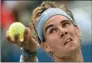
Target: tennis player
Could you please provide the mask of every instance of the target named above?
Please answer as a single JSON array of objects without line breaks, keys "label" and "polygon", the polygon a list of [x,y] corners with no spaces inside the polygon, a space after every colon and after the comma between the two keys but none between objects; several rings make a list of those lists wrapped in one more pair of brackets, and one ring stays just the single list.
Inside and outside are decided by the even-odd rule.
[{"label": "tennis player", "polygon": [[[81,34],[79,29],[76,23],[70,10],[69,10],[64,6],[62,4],[61,8],[57,7],[53,2],[43,2],[41,5],[33,10],[32,19],[31,24],[29,28],[27,27],[25,30],[24,36],[24,40],[25,41],[21,42],[22,47],[21,51],[22,49],[22,54],[20,60],[21,61],[28,62],[32,62],[39,61],[39,58],[37,58],[37,49],[38,49],[40,44],[41,48],[42,46],[46,52],[50,54],[50,56],[52,56],[55,62],[83,62],[83,58],[81,50]],[[18,45],[19,43],[20,42],[17,34],[15,36],[15,41],[12,41],[7,32],[7,40],[8,38],[9,42],[14,43]],[[39,45],[37,44],[39,43]]]}]

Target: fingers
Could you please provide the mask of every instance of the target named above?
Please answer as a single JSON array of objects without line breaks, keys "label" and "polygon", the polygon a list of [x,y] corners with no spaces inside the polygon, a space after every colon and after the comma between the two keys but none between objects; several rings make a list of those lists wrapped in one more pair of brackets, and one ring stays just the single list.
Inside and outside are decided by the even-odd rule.
[{"label": "fingers", "polygon": [[6,35],[6,40],[7,38],[8,42],[18,44],[19,41],[20,43],[19,38],[19,34],[15,34],[14,36],[14,40],[13,41],[9,35],[9,32],[7,30]]},{"label": "fingers", "polygon": [[26,41],[28,37],[28,30],[29,29],[25,28],[24,37],[24,41]]},{"label": "fingers", "polygon": [[24,42],[25,41],[20,41],[19,36],[19,34],[17,32],[14,36],[14,43],[18,45],[20,47],[22,47]]},{"label": "fingers", "polygon": [[32,33],[30,29],[26,27],[24,34],[24,44],[28,44],[29,42],[32,43],[33,41],[32,37]]},{"label": "fingers", "polygon": [[32,34],[31,29],[27,28],[28,30],[29,40],[32,40],[33,36],[32,38]]},{"label": "fingers", "polygon": [[31,32],[29,28],[26,27],[25,29],[24,36],[24,43],[21,43],[24,45],[29,44],[31,36],[30,35]]},{"label": "fingers", "polygon": [[34,43],[36,41],[33,40],[32,33],[30,29],[26,27],[24,32],[24,36],[23,39],[25,40],[21,41],[20,42],[19,35],[17,32],[14,36],[14,40],[13,41],[9,35],[8,30],[6,33],[6,37],[9,42],[14,43],[19,46],[23,46]]},{"label": "fingers", "polygon": [[19,38],[19,34],[17,32],[14,36],[14,41],[15,43],[20,42]]},{"label": "fingers", "polygon": [[6,39],[11,43],[12,43],[12,41],[9,35],[7,33],[6,35]]}]

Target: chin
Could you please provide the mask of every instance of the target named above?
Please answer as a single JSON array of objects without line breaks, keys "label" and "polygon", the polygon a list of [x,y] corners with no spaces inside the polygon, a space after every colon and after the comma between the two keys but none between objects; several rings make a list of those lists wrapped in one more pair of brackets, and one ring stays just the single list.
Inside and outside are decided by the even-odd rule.
[{"label": "chin", "polygon": [[67,52],[74,52],[80,48],[80,45],[79,44],[75,42],[70,42],[72,43],[67,44],[66,47]]},{"label": "chin", "polygon": [[60,57],[67,56],[65,57],[70,56],[76,53],[76,51],[77,53],[79,49],[78,45],[76,45],[74,46],[69,47],[65,50],[65,54],[64,52]]}]

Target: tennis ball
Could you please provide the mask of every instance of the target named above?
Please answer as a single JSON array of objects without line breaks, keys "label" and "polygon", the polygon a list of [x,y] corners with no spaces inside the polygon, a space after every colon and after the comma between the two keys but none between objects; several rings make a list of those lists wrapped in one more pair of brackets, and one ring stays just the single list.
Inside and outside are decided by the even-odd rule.
[{"label": "tennis ball", "polygon": [[12,38],[10,39],[14,41],[14,35],[17,34],[18,34],[20,42],[21,41],[25,40],[23,39],[25,28],[25,27],[22,23],[18,22],[14,22],[14,23],[10,25],[9,30],[9,36]]}]

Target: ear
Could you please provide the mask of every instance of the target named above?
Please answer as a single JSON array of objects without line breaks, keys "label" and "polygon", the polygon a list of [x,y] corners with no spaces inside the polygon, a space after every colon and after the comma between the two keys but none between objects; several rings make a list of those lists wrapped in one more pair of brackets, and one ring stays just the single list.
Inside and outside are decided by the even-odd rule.
[{"label": "ear", "polygon": [[40,44],[44,49],[46,52],[52,51],[51,50],[51,49],[47,42],[42,43]]},{"label": "ear", "polygon": [[81,37],[81,33],[78,27],[79,26],[75,26],[76,28],[76,32],[79,37]]}]

